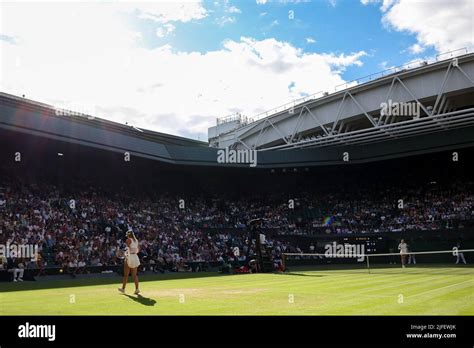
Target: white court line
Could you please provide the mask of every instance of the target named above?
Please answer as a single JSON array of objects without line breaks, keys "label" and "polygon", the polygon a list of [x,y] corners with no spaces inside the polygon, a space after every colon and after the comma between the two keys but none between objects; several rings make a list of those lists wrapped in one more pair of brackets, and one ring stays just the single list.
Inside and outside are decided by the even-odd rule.
[{"label": "white court line", "polygon": [[418,296],[422,295],[436,291],[448,288],[455,286],[457,286],[465,283],[474,281],[474,279],[469,279],[471,280],[464,281],[459,283],[453,284],[439,288],[434,289],[423,292],[414,295],[406,296],[409,298]]}]

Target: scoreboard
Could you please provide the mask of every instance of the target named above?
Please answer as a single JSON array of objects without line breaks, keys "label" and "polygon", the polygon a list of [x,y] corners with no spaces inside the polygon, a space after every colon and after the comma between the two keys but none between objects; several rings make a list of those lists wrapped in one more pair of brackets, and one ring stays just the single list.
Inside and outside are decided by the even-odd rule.
[{"label": "scoreboard", "polygon": [[325,236],[325,238],[318,239],[316,246],[318,250],[322,250],[328,244],[335,242],[339,244],[363,245],[366,254],[387,253],[388,251],[388,241],[386,237],[382,236],[346,236],[348,235],[342,236],[333,235],[331,236]]}]

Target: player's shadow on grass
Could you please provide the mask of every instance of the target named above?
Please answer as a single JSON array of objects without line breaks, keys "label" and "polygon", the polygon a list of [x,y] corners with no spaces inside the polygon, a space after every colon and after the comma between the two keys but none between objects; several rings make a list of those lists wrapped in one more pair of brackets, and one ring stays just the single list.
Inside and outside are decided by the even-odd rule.
[{"label": "player's shadow on grass", "polygon": [[301,276],[316,277],[323,277],[326,275],[316,274],[310,274],[300,273],[289,272],[285,273],[281,273],[285,275],[297,276]]},{"label": "player's shadow on grass", "polygon": [[146,306],[154,306],[157,302],[157,301],[151,298],[148,298],[141,295],[137,295],[137,297],[136,297],[129,295],[125,294],[123,295],[133,300],[134,301]]}]

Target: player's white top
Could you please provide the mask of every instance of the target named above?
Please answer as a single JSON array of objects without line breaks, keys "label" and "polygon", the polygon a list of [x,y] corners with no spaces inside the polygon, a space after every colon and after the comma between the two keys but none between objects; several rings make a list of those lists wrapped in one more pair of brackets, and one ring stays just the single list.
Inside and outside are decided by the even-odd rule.
[{"label": "player's white top", "polygon": [[138,252],[138,241],[133,239],[131,239],[131,243],[129,247],[129,253],[132,254],[137,254]]},{"label": "player's white top", "polygon": [[398,247],[398,250],[399,248],[401,254],[405,254],[408,253],[408,245],[405,243],[400,243]]}]

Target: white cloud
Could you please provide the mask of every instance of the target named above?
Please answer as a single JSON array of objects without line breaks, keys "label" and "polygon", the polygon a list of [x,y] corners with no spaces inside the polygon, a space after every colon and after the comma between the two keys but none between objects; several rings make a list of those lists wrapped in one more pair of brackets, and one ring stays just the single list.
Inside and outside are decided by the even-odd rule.
[{"label": "white cloud", "polygon": [[306,37],[306,42],[309,43],[315,43],[316,41],[316,40],[310,37],[308,37],[307,39]]},{"label": "white cloud", "polygon": [[[310,0],[273,0],[273,2],[276,2],[280,4],[291,4],[308,3],[312,1]],[[270,2],[269,0],[256,0],[256,3],[259,5],[263,5]],[[326,0],[330,2],[330,3],[334,3],[333,7],[335,4],[336,0]]]},{"label": "white cloud", "polygon": [[231,6],[227,8],[226,11],[226,12],[231,13],[241,13],[241,10],[238,8],[234,6]]},{"label": "white cloud", "polygon": [[382,0],[360,0],[360,2],[364,5],[366,5],[374,3],[378,3]]},{"label": "white cloud", "polygon": [[417,40],[417,45],[409,48],[411,52],[419,51],[429,46],[434,47],[439,53],[464,47],[474,47],[474,2],[471,0],[434,0],[430,1],[390,0],[385,0],[381,10],[385,12],[382,20],[384,25],[397,31],[413,33]]},{"label": "white cloud", "polygon": [[156,33],[157,37],[161,38],[169,34],[174,31],[175,27],[174,25],[170,23],[166,23],[161,27],[157,28],[157,29]]},{"label": "white cloud", "polygon": [[[102,4],[80,4],[73,7],[55,3],[25,4],[8,3],[3,6],[2,34],[16,38],[14,43],[0,40],[2,77],[0,90],[53,104],[67,102],[75,104],[95,105],[95,116],[163,132],[204,138],[208,127],[215,124],[215,118],[239,111],[246,115],[251,116],[301,96],[330,88],[344,82],[338,73],[350,65],[360,65],[365,52],[346,54],[329,54],[307,53],[287,43],[273,39],[259,40],[243,37],[238,40],[224,42],[221,48],[206,53],[177,51],[170,44],[149,50],[140,45],[141,34],[125,27],[126,19]],[[174,13],[172,18],[189,18]]]},{"label": "white cloud", "polygon": [[379,8],[383,11],[381,12],[384,12],[393,4],[395,0],[360,0],[361,3],[365,6],[369,5],[370,4],[377,4],[382,3],[382,6]]},{"label": "white cloud", "polygon": [[383,0],[382,6],[381,7],[381,11],[383,12],[387,11],[387,9],[397,0]]},{"label": "white cloud", "polygon": [[424,50],[425,52],[425,47],[421,46],[421,45],[417,43],[415,44],[414,44],[408,48],[409,52],[413,54],[418,54],[423,52]]},{"label": "white cloud", "polygon": [[139,18],[149,19],[163,23],[175,21],[186,22],[193,20],[198,20],[207,16],[207,12],[200,0],[189,0],[185,1],[179,1],[175,2],[171,1],[161,1],[157,2],[147,1],[131,2],[125,1],[121,1],[114,5],[117,9],[119,8],[123,11],[129,13],[137,13]]},{"label": "white cloud", "polygon": [[393,69],[396,67],[393,65],[389,66],[387,61],[382,61],[382,62],[378,64],[378,68],[385,71],[386,70]]},{"label": "white cloud", "polygon": [[358,51],[360,52],[351,53],[350,55],[340,54],[337,56],[333,54],[323,54],[322,56],[325,58],[326,62],[337,67],[344,68],[351,65],[362,66],[363,64],[360,58],[361,58],[368,55],[365,51]]},{"label": "white cloud", "polygon": [[236,22],[236,18],[235,17],[225,16],[221,16],[223,17],[216,18],[215,21],[218,25],[223,26],[227,24],[231,24]]}]

